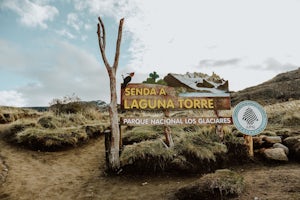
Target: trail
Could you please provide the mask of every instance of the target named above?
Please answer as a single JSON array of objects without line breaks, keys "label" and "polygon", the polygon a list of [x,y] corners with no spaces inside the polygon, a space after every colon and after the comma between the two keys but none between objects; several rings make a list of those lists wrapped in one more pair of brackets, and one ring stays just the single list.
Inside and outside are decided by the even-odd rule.
[{"label": "trail", "polygon": [[13,146],[1,140],[0,141],[0,152],[9,168],[9,172],[5,183],[0,188],[0,199],[9,200],[37,200],[41,199],[45,200],[92,199],[110,200],[137,199],[164,199],[169,195],[168,192],[174,188],[183,184],[188,183],[196,179],[198,177],[154,176],[109,176],[105,175],[105,162],[104,137],[89,141],[89,143],[77,148],[61,152],[39,152],[27,150],[20,147]]},{"label": "trail", "polygon": [[0,199],[77,199],[79,193],[82,189],[82,187],[95,173],[99,171],[99,167],[104,167],[104,150],[103,139],[97,139],[81,147],[61,152],[38,152],[27,150],[10,145],[0,140],[0,155],[2,155],[9,169],[8,175],[5,183],[0,188]]}]

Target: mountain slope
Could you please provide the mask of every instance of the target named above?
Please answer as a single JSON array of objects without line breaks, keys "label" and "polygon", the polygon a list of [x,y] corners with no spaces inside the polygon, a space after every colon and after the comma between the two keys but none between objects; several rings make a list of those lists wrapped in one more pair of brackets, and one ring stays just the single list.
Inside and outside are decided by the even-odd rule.
[{"label": "mountain slope", "polygon": [[239,102],[245,100],[253,100],[258,102],[264,105],[271,104],[279,102],[287,101],[291,99],[300,99],[300,67],[298,69],[279,74],[270,80],[256,86],[250,87],[240,91],[231,94],[232,100],[232,105],[234,106]]}]

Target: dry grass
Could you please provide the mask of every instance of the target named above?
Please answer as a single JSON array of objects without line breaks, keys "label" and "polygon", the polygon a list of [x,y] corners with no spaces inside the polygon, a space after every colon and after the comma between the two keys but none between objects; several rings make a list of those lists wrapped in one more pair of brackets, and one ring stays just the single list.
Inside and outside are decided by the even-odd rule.
[{"label": "dry grass", "polygon": [[174,194],[177,199],[191,199],[189,200],[198,199],[225,199],[233,197],[236,197],[243,192],[245,185],[243,177],[236,173],[227,169],[218,170],[214,173],[205,175],[198,180],[193,183],[188,185],[181,188]]},{"label": "dry grass", "polygon": [[228,151],[227,150],[226,146],[208,137],[203,134],[195,132],[192,132],[188,133],[182,133],[180,138],[176,138],[174,148],[178,155],[182,155],[186,157],[189,160],[200,161],[205,160],[209,161],[213,161],[215,162],[217,158],[216,157],[217,154],[224,154]]},{"label": "dry grass", "polygon": [[75,128],[63,128],[59,129],[49,130],[38,128],[29,128],[25,130],[20,132],[18,132],[15,136],[14,140],[15,139],[17,143],[33,147],[31,148],[42,150],[53,150],[65,147],[71,146],[75,146],[83,142],[87,141],[88,138],[86,133],[84,129],[80,128],[81,129]]},{"label": "dry grass", "polygon": [[5,124],[13,122],[19,119],[28,118],[36,118],[42,115],[38,112],[34,110],[28,109],[18,108],[12,107],[8,107],[0,106],[0,124]]},{"label": "dry grass", "polygon": [[101,135],[109,126],[107,120],[103,120],[99,111],[89,108],[77,113],[62,113],[58,115],[52,112],[44,112],[43,115],[38,118],[21,118],[9,124],[4,130],[0,130],[0,136],[9,142],[27,147],[35,150],[54,151],[66,148],[67,147],[73,147],[88,141],[90,138]]},{"label": "dry grass", "polygon": [[293,100],[295,101],[290,101],[282,103],[278,103],[264,107],[267,113],[268,117],[268,122],[272,125],[290,126],[299,126],[300,122],[300,113],[299,115],[300,109],[300,100]]},{"label": "dry grass", "polygon": [[153,128],[155,127],[148,126],[146,127],[140,126],[138,127],[134,127],[132,130],[126,131],[122,137],[122,140],[124,145],[136,143],[141,142],[147,140],[155,139],[159,137],[161,132],[162,131],[157,131]]},{"label": "dry grass", "polygon": [[291,113],[287,113],[283,116],[281,121],[284,126],[291,126],[300,125],[300,107],[299,110],[295,110],[295,111]]},{"label": "dry grass", "polygon": [[[162,133],[159,138],[140,142],[141,143],[135,143],[131,145],[126,145],[123,150],[120,158],[123,169],[135,172],[140,169],[147,169],[147,172],[167,171],[180,170],[193,172],[198,171],[203,171],[205,172],[214,170],[219,164],[220,158],[226,155],[227,151],[227,146],[219,142],[219,138],[213,133],[214,129],[210,127],[204,127],[200,128],[196,126],[194,127],[172,127],[172,133],[175,146],[167,149],[163,143],[164,136]],[[157,138],[157,132],[153,130],[147,129],[154,134]],[[131,134],[136,130],[134,129],[128,132]]]},{"label": "dry grass", "polygon": [[166,149],[163,144],[160,140],[156,140],[152,141],[145,141],[131,145],[125,146],[120,158],[121,164],[125,170],[130,171],[143,173],[159,171],[166,169],[167,165],[171,162],[173,158],[175,153],[174,153],[173,149]]}]

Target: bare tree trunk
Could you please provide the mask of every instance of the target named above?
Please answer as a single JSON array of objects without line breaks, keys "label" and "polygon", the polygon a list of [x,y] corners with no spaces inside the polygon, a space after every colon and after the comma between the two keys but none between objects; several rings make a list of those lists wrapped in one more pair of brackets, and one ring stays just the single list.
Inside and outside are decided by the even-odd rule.
[{"label": "bare tree trunk", "polygon": [[118,116],[117,103],[116,80],[116,73],[118,66],[121,40],[122,36],[122,28],[124,20],[125,19],[121,19],[119,25],[118,35],[116,47],[115,57],[113,66],[111,67],[107,60],[105,52],[106,42],[105,28],[103,23],[100,17],[98,17],[99,22],[97,26],[97,32],[99,45],[103,61],[107,70],[110,80],[110,84],[111,100],[109,108],[110,121],[111,127],[111,132],[105,136],[105,142],[107,166],[108,170],[115,172],[119,170],[120,166],[119,153],[120,134]]}]

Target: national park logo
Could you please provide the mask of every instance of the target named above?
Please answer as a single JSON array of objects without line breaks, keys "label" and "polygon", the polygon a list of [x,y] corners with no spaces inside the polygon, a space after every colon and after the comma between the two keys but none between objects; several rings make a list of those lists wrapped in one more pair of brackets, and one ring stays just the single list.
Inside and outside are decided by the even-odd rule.
[{"label": "national park logo", "polygon": [[267,124],[267,115],[265,111],[261,105],[256,102],[247,100],[248,101],[243,101],[236,105],[234,109],[233,116],[233,122],[237,129],[244,134],[253,136],[258,134],[262,132],[265,128]]}]

